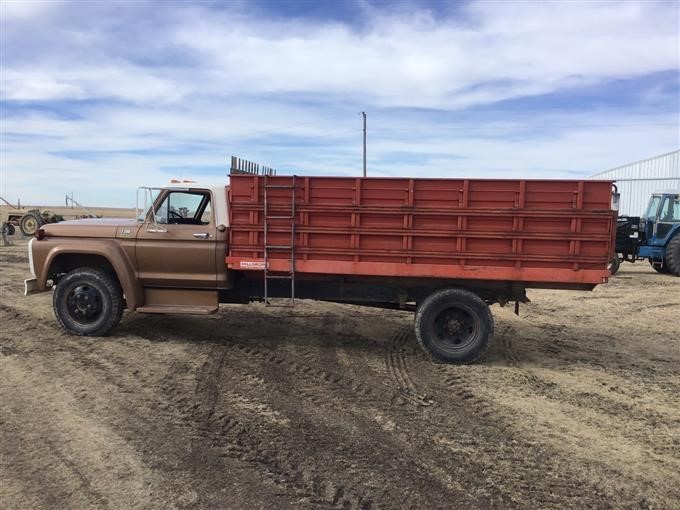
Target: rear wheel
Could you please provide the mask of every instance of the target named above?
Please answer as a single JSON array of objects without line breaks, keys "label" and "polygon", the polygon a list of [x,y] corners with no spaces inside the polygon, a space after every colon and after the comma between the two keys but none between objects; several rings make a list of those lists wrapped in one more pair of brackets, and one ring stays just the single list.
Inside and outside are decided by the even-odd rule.
[{"label": "rear wheel", "polygon": [[670,241],[666,247],[665,258],[665,267],[669,270],[667,271],[675,276],[680,276],[680,233],[677,233]]},{"label": "rear wheel", "polygon": [[616,274],[618,271],[620,267],[620,261],[617,255],[610,260],[610,261],[607,267],[612,275]]},{"label": "rear wheel", "polygon": [[493,317],[487,304],[472,292],[462,289],[444,289],[435,292],[426,298],[417,309],[415,321],[415,330],[417,339],[420,345],[434,360],[446,363],[461,363],[475,361],[487,347],[489,339],[493,334]]},{"label": "rear wheel", "polygon": [[57,320],[62,328],[68,333],[81,336],[105,336],[116,326],[122,317],[123,309],[123,298],[121,289],[116,279],[103,271],[92,268],[76,268],[59,280],[53,295],[53,307]]},{"label": "rear wheel", "polygon": [[26,236],[33,236],[42,223],[42,218],[36,213],[30,212],[23,215],[20,220],[19,225],[21,232]]}]

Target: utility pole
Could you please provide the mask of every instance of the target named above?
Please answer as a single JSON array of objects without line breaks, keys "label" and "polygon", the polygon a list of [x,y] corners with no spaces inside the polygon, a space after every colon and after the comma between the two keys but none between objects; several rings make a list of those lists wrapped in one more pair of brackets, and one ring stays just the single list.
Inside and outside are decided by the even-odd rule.
[{"label": "utility pole", "polygon": [[363,117],[363,177],[367,177],[366,162],[366,113],[367,112],[363,111],[361,113]]}]

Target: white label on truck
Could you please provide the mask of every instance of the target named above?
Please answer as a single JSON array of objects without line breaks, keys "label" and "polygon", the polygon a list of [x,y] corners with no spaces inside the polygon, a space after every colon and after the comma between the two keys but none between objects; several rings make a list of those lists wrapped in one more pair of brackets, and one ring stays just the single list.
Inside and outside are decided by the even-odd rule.
[{"label": "white label on truck", "polygon": [[252,269],[261,270],[265,269],[265,262],[263,261],[241,261],[240,264],[240,268],[243,269]]}]

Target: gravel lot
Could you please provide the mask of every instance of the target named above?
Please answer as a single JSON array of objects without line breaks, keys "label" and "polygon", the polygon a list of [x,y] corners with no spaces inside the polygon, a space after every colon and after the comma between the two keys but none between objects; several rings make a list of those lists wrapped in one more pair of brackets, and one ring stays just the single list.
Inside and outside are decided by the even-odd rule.
[{"label": "gravel lot", "polygon": [[305,301],[294,309],[229,305],[210,318],[127,314],[112,336],[100,339],[71,337],[59,331],[52,314],[50,293],[23,298],[23,278],[29,277],[25,240],[1,249],[0,358],[2,412],[0,416],[0,508],[451,508],[678,508],[680,485],[680,278],[655,273],[646,263],[625,264],[618,275],[592,292],[531,291],[517,318],[510,308],[493,307],[497,335],[483,361],[470,366],[433,364],[416,346],[411,314]]}]

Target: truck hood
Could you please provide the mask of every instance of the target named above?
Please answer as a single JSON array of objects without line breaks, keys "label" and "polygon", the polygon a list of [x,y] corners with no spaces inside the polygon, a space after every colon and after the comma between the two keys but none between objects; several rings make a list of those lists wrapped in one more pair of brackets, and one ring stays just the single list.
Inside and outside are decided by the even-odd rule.
[{"label": "truck hood", "polygon": [[134,237],[140,225],[136,219],[124,218],[90,218],[86,219],[70,220],[57,223],[43,225],[41,228],[45,231],[46,236],[51,237],[55,236],[60,237],[95,237],[99,238]]}]

